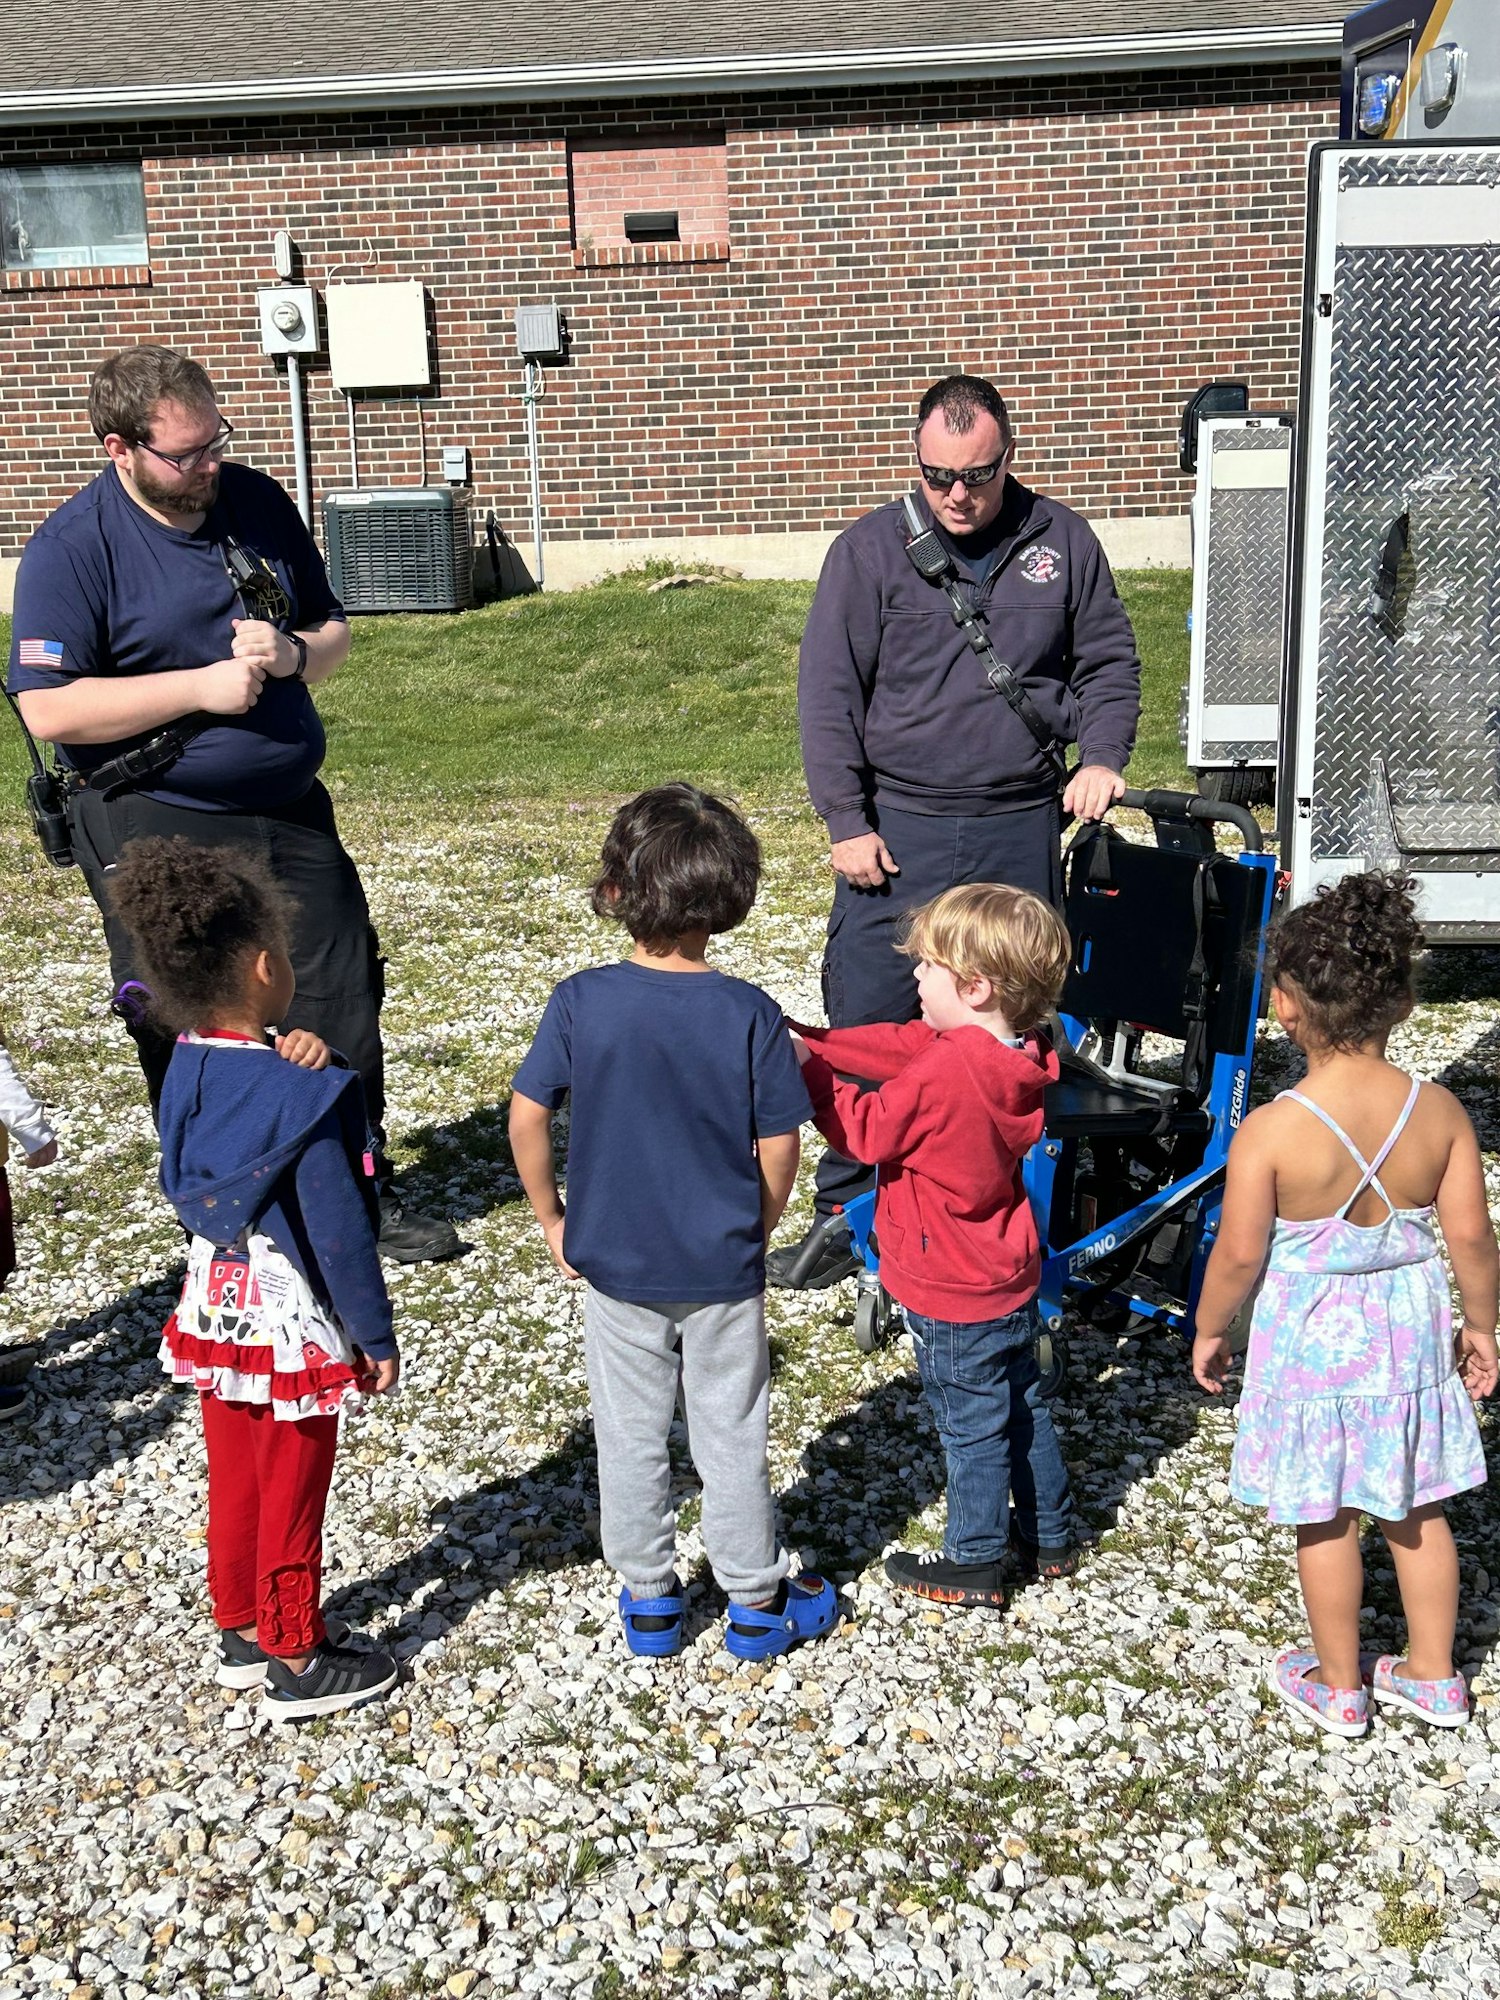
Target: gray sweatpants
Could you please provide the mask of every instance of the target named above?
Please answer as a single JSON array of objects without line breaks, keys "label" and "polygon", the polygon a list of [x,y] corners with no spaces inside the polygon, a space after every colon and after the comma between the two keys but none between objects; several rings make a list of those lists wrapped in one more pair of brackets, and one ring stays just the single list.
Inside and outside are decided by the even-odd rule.
[{"label": "gray sweatpants", "polygon": [[636,1596],[657,1596],[669,1589],[675,1566],[675,1515],[671,1504],[668,1441],[681,1379],[691,1454],[703,1486],[702,1536],[715,1579],[730,1597],[746,1602],[773,1595],[789,1563],[778,1541],[768,1462],[769,1358],[762,1297],[722,1304],[624,1302],[588,1287],[584,1314],[585,1349],[599,1467],[602,1542],[606,1559]]}]

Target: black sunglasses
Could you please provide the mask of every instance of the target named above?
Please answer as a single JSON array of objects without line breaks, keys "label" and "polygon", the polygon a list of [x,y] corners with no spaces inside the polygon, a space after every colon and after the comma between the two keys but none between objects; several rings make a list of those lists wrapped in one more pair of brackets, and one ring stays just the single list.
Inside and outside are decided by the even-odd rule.
[{"label": "black sunglasses", "polygon": [[999,459],[989,464],[956,470],[931,466],[919,460],[919,469],[925,483],[940,491],[947,491],[960,481],[968,490],[981,487],[993,481],[1001,472],[1008,456],[1008,452]]}]

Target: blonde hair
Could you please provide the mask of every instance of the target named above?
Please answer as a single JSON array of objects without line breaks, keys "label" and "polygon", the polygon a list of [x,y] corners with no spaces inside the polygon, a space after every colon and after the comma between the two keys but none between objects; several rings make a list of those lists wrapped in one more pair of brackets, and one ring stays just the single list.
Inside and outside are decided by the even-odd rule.
[{"label": "blonde hair", "polygon": [[983,976],[991,982],[1000,1011],[1017,1031],[1024,1032],[1038,1025],[1056,1007],[1068,970],[1072,944],[1059,914],[1038,896],[1008,885],[980,883],[951,888],[914,912],[898,948],[911,957],[944,967],[962,984]]}]

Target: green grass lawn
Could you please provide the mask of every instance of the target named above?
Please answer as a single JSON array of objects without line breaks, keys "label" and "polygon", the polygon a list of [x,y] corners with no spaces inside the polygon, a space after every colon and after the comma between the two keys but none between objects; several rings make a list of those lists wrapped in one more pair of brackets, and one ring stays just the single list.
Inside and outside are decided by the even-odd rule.
[{"label": "green grass lawn", "polygon": [[[811,583],[732,582],[651,594],[639,575],[614,579],[579,592],[518,599],[451,616],[397,616],[359,619],[351,662],[318,698],[329,731],[331,768],[352,792],[383,798],[556,802],[614,797],[679,776],[750,799],[788,804],[803,798],[794,698],[797,647],[812,591]],[[1120,579],[1146,666],[1141,736],[1129,775],[1137,786],[1185,783],[1176,725],[1179,690],[1187,673],[1186,573],[1125,572]],[[1,816],[16,817],[25,765],[19,730],[0,716]],[[0,619],[0,638],[9,646],[9,620]]]}]

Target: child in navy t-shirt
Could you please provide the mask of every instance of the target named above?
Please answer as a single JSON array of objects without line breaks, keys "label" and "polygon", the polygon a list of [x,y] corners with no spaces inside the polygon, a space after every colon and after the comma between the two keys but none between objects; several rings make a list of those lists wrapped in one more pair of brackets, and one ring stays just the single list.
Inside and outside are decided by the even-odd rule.
[{"label": "child in navy t-shirt", "polygon": [[[764,1315],[765,1246],[792,1188],[809,1100],[781,1010],[759,988],[715,971],[705,960],[708,939],[741,923],[754,903],[761,858],[755,835],[728,805],[682,782],[644,792],[615,814],[592,895],[596,910],[623,923],[636,943],[629,960],[575,973],[556,988],[514,1082],[509,1135],[524,1188],[561,1272],[587,1281],[583,1332],[599,1463],[603,1551],[625,1582],[618,1602],[628,1644],[634,1653],[664,1657],[681,1647],[684,1594],[676,1576],[668,1439],[681,1384],[692,1453],[703,1487],[702,1534],[715,1577],[730,1599],[726,1646],[741,1658],[767,1658],[829,1628],[837,1610],[832,1586],[808,1574],[792,1580],[777,1534],[767,1455],[769,1364]],[[557,1192],[550,1131],[553,1111],[571,1095],[566,1212]]]}]

